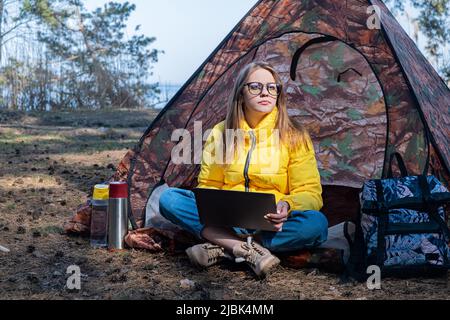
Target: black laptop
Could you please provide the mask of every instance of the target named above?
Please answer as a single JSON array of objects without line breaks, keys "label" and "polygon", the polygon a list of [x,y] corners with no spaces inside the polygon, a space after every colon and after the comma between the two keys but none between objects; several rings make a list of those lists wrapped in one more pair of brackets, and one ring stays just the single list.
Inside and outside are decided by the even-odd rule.
[{"label": "black laptop", "polygon": [[276,213],[276,200],[274,194],[266,193],[237,191],[210,189],[203,188],[194,188],[193,191],[195,195],[197,207],[201,223],[208,226],[235,227],[258,230],[273,231],[277,229],[268,221],[263,216],[269,213]]}]

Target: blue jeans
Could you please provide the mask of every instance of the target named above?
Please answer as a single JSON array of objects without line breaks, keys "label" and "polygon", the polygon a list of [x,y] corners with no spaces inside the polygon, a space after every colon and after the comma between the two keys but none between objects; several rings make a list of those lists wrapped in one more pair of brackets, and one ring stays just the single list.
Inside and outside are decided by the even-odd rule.
[{"label": "blue jeans", "polygon": [[[297,211],[293,210],[289,218],[283,225],[282,232],[261,231],[259,236],[261,244],[266,248],[274,252],[283,252],[318,246],[327,240],[328,226],[328,222],[325,216],[321,212],[312,210],[304,211]],[[191,190],[170,187],[161,194],[159,205],[161,215],[170,221],[195,235],[202,240],[201,232],[204,227],[200,222],[194,194]],[[236,233],[251,234],[251,232],[245,233],[246,229],[238,228],[234,228]]]}]

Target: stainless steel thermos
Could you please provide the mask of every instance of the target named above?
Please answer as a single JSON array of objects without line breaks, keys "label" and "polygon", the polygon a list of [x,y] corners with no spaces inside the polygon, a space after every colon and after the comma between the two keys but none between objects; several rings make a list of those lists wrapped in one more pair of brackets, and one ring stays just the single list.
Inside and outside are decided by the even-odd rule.
[{"label": "stainless steel thermos", "polygon": [[108,220],[108,249],[124,249],[124,238],[128,231],[128,186],[126,182],[111,182],[109,186]]}]

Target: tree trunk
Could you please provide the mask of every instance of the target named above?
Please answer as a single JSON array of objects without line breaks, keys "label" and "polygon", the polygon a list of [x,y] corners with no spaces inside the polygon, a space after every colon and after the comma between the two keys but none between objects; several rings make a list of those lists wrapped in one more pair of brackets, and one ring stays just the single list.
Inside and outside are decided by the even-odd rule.
[{"label": "tree trunk", "polygon": [[3,23],[4,5],[4,0],[0,0],[0,65],[1,67],[2,57],[3,39]]},{"label": "tree trunk", "polygon": [[79,25],[79,30],[82,36],[83,40],[85,46],[87,51],[87,55],[91,58],[92,64],[89,68],[93,74],[96,80],[97,86],[99,93],[99,100],[100,108],[105,108],[108,106],[108,102],[106,98],[109,97],[110,102],[114,101],[114,92],[112,84],[114,80],[98,59],[97,54],[90,44],[85,31],[84,22],[81,16],[78,11]]}]

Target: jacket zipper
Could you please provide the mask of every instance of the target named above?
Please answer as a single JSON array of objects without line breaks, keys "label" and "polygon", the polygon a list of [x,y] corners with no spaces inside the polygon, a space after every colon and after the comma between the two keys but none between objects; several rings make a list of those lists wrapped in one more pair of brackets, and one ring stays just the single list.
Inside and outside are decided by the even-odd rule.
[{"label": "jacket zipper", "polygon": [[251,137],[251,146],[249,151],[247,155],[244,169],[245,187],[245,191],[248,192],[249,192],[249,182],[250,182],[248,174],[248,170],[250,162],[251,155],[255,147],[256,143],[256,139],[254,134],[253,131],[249,131],[249,133]]}]

